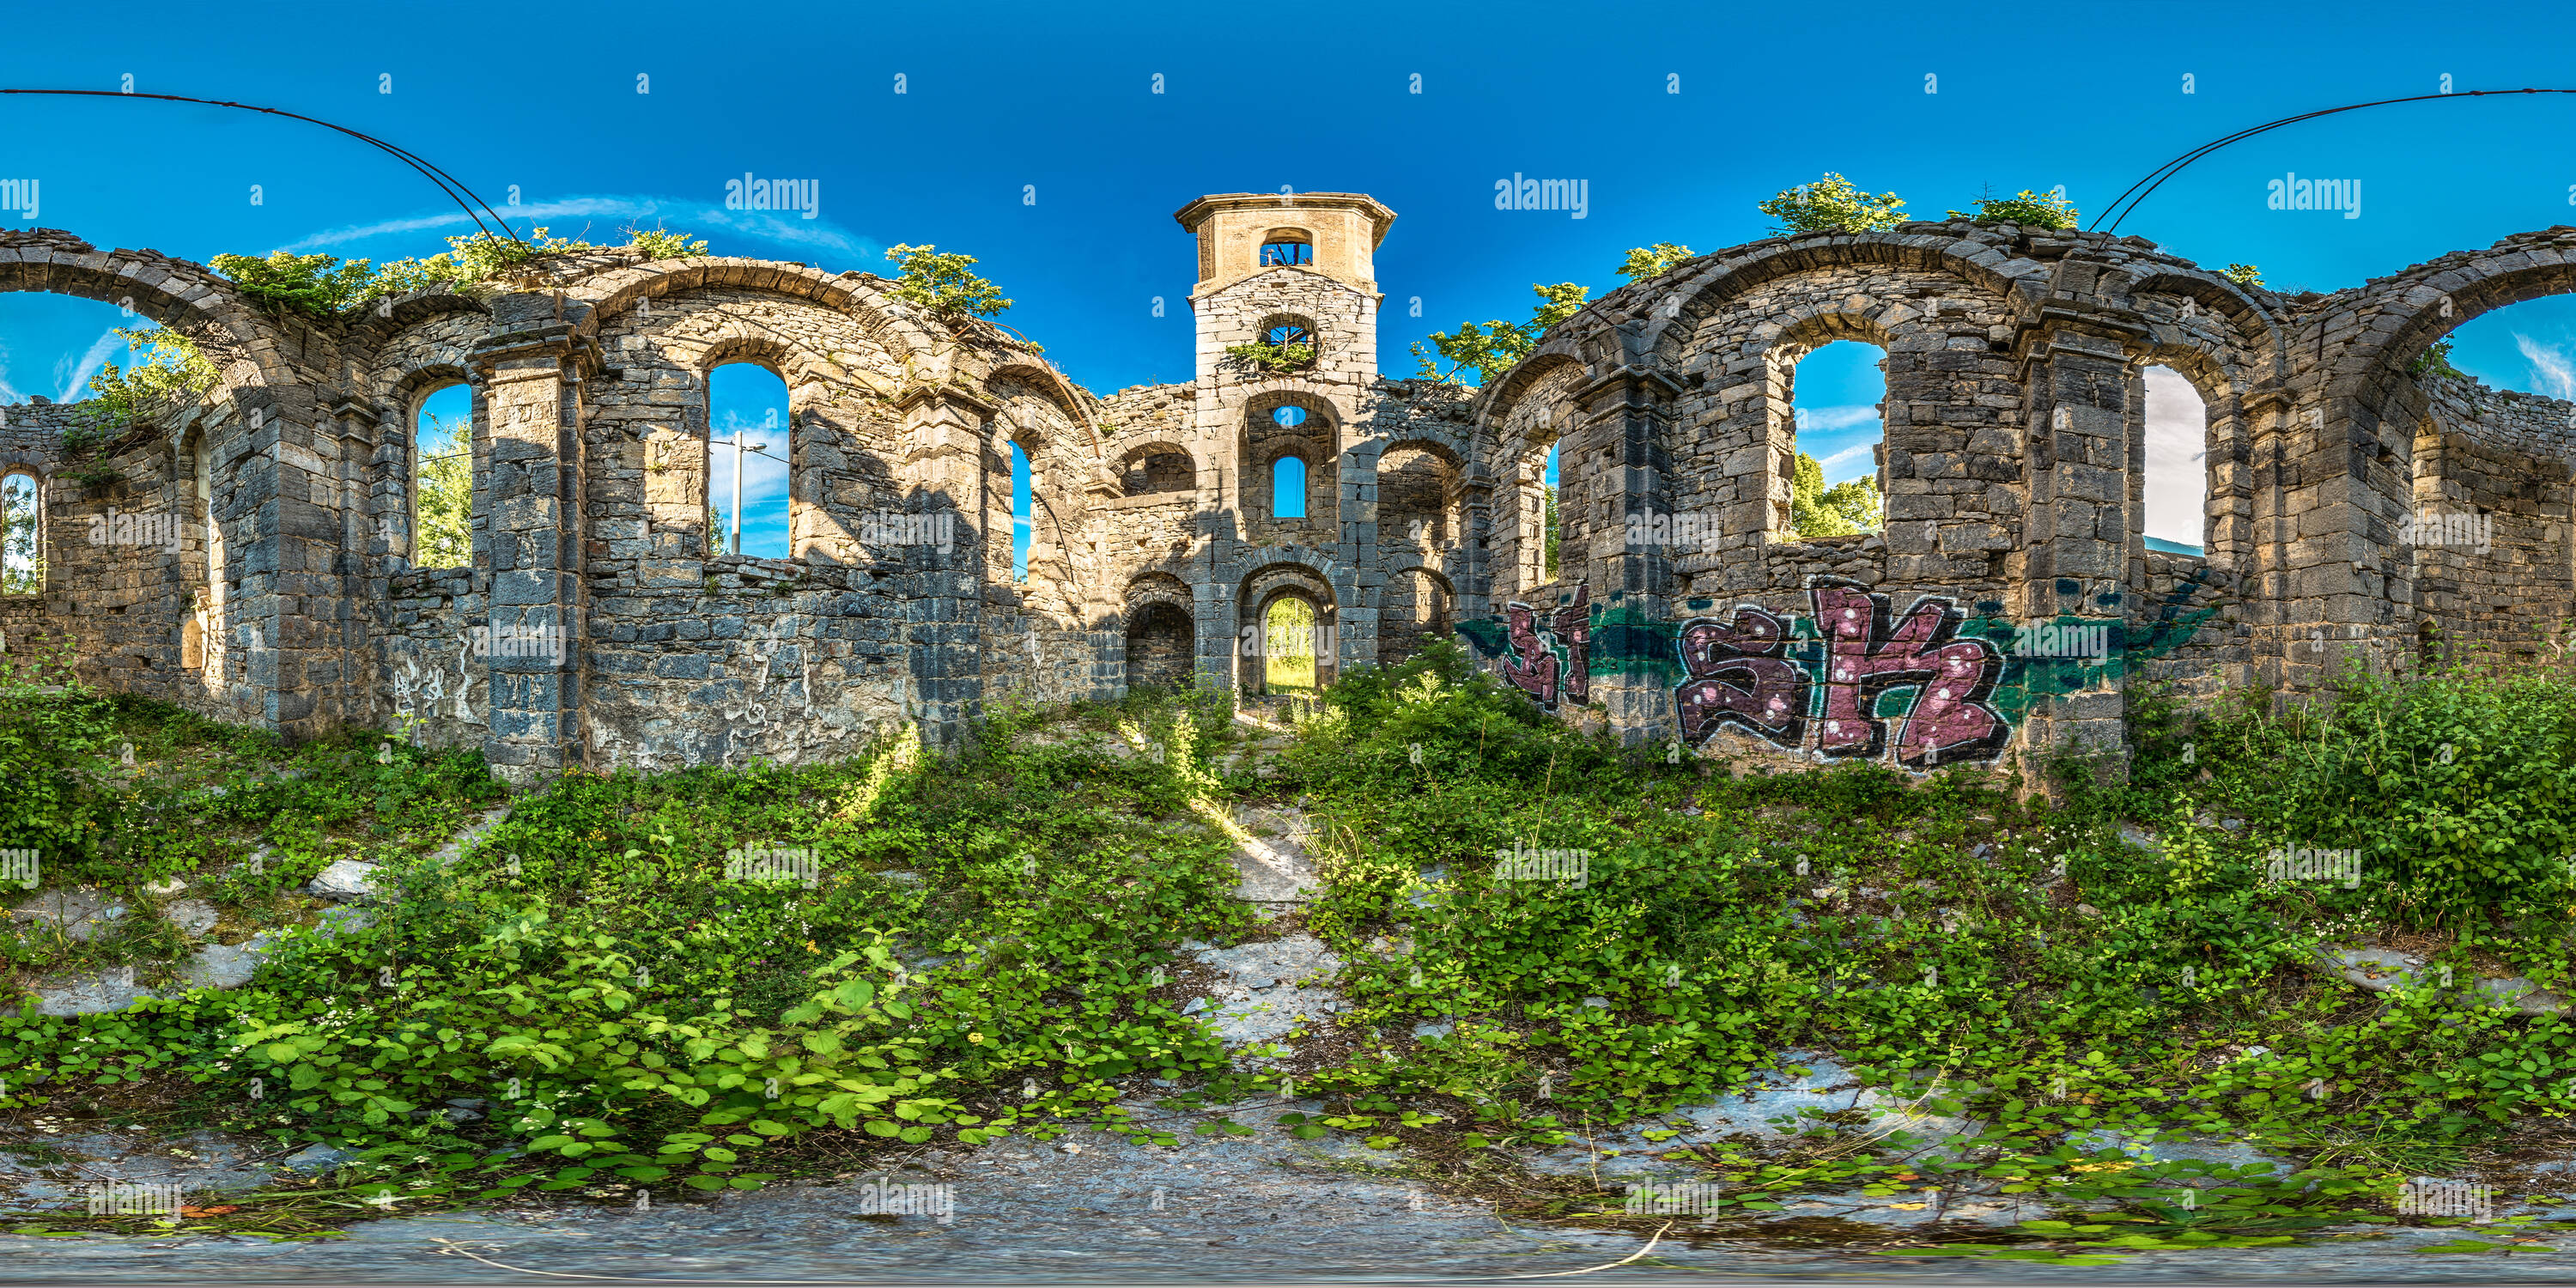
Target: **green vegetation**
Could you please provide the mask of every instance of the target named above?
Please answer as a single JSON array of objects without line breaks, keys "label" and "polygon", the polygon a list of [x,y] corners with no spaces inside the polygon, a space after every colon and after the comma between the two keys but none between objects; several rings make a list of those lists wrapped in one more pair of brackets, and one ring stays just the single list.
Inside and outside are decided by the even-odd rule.
[{"label": "green vegetation", "polygon": [[1532,290],[1540,299],[1526,325],[1494,319],[1480,326],[1471,322],[1462,323],[1451,333],[1432,333],[1428,338],[1439,359],[1449,364],[1445,372],[1419,341],[1411,347],[1418,364],[1417,377],[1447,383],[1460,383],[1458,373],[1473,369],[1479,385],[1505,372],[1533,351],[1548,329],[1581,311],[1590,289],[1569,281],[1553,285],[1533,284]]},{"label": "green vegetation", "polygon": [[[326,318],[397,295],[433,288],[472,293],[489,289],[491,283],[543,257],[618,249],[573,239],[549,238],[547,228],[537,227],[528,241],[486,232],[445,238],[452,249],[430,257],[391,261],[379,267],[364,258],[345,262],[326,254],[298,255],[280,251],[263,258],[224,254],[212,257],[208,266],[231,281],[247,297],[276,311]],[[648,260],[697,256],[705,253],[705,241],[690,241],[685,233],[629,228],[626,246]]]},{"label": "green vegetation", "polygon": [[1891,192],[1872,197],[1836,173],[1829,172],[1816,182],[1792,187],[1757,205],[1758,211],[1779,221],[1771,230],[1776,236],[1817,232],[1867,232],[1884,230],[1905,221],[1902,209],[1906,203]]},{"label": "green vegetation", "polygon": [[2043,195],[2025,189],[2010,197],[1997,198],[1988,193],[1976,199],[1977,210],[1973,213],[1951,210],[1947,218],[1987,222],[2004,222],[2061,230],[2074,230],[2080,222],[2080,213],[2059,189]]},{"label": "green vegetation", "polygon": [[[361,1149],[328,1192],[418,1210],[531,1191],[598,1197],[754,1187],[777,1176],[853,1171],[898,1145],[1099,1128],[1169,1144],[1186,1132],[1131,1120],[1124,1105],[1155,1097],[1212,1136],[1245,1134],[1224,1108],[1276,1075],[1234,1071],[1203,1022],[1182,1014],[1183,941],[1270,935],[1234,897],[1226,818],[1242,805],[1302,803],[1327,883],[1294,923],[1339,953],[1348,1011],[1307,1020],[1296,1085],[1325,1110],[1282,1122],[1291,1137],[1347,1136],[1444,1184],[1541,1217],[1600,1212],[1603,1194],[1521,1185],[1496,1148],[1556,1144],[1663,1117],[1823,1050],[1893,1098],[1971,1123],[1943,1150],[1830,1116],[1773,1145],[1717,1141],[1662,1152],[1724,1188],[1727,1219],[1761,1220],[1800,1192],[1997,1185],[2057,1211],[1995,1240],[1893,1252],[2075,1263],[2129,1253],[2305,1240],[2330,1222],[2385,1219],[2397,1179],[2567,1137],[2576,1028],[2483,1005],[2476,980],[2513,971],[2564,990],[2576,887],[2562,856],[2576,820],[2576,693],[2565,676],[2447,670],[2406,682],[2348,676],[2330,714],[2276,717],[2255,694],[2189,716],[2151,694],[2132,697],[2134,756],[2126,779],[2073,759],[2051,765],[2063,803],[2024,798],[2012,768],[1953,768],[1919,781],[1873,763],[1775,775],[1671,748],[1627,748],[1548,718],[1441,642],[1401,667],[1348,672],[1266,762],[1218,701],[1140,694],[1121,704],[999,714],[969,752],[942,759],[896,739],[843,764],[566,777],[447,863],[430,851],[501,792],[471,752],[422,750],[366,733],[292,749],[161,706],[93,695],[14,641],[0,695],[0,772],[25,789],[0,842],[44,851],[48,886],[99,881],[151,908],[144,882],[172,876],[219,893],[229,935],[261,918],[315,921],[300,885],[333,857],[375,859],[400,895],[368,926],[298,931],[252,984],[85,1018],[0,1018],[10,1108],[82,1106],[167,1127],[217,1125]],[[2081,1135],[2159,1127],[2242,1139],[2299,1161],[2285,1176],[2144,1158]],[[2368,995],[2311,966],[2320,946],[2375,938],[2455,968],[2458,979]],[[169,960],[168,936],[71,946],[21,934],[6,950],[20,980],[67,964]],[[2357,883],[2267,879],[2266,856],[2295,846],[2360,852]],[[815,882],[725,880],[729,850],[810,850]],[[1517,879],[1494,856],[1517,847],[1585,854],[1584,882]],[[281,1199],[225,1219],[240,1228],[287,1229]],[[423,1113],[462,1097],[489,1109],[477,1122]]]},{"label": "green vegetation", "polygon": [[947,324],[958,325],[970,317],[993,317],[1012,307],[1013,301],[1002,297],[996,285],[968,270],[978,262],[975,257],[956,253],[937,253],[933,245],[897,245],[884,252],[887,259],[897,263],[900,271],[890,294],[925,308]]},{"label": "green vegetation", "polygon": [[1617,271],[1632,282],[1647,280],[1658,276],[1693,257],[1690,247],[1660,241],[1651,247],[1632,248]]},{"label": "green vegetation", "polygon": [[433,416],[418,449],[421,455],[416,482],[416,525],[414,565],[425,569],[471,566],[472,432],[471,414],[442,420]]},{"label": "green vegetation", "polygon": [[1316,346],[1309,342],[1290,340],[1279,343],[1257,342],[1231,346],[1226,349],[1228,356],[1274,375],[1302,369],[1312,364],[1317,354]]},{"label": "green vegetation", "polygon": [[2454,341],[2447,338],[2434,342],[2408,366],[2409,373],[2418,376],[2438,376],[2460,379],[2470,379],[2449,361]]},{"label": "green vegetation", "polygon": [[2251,289],[2264,289],[2265,285],[2261,271],[2257,266],[2239,263],[2230,263],[2220,274],[2241,286]]},{"label": "green vegetation", "polygon": [[1799,538],[1831,537],[1878,531],[1884,524],[1884,503],[1873,479],[1863,477],[1825,488],[1820,463],[1803,451],[1797,453],[1792,481],[1792,527]]}]

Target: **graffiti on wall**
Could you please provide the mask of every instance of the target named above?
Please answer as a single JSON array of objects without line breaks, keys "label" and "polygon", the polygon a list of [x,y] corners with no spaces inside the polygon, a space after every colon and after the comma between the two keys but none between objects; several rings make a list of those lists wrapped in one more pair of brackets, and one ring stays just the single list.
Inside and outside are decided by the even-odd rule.
[{"label": "graffiti on wall", "polygon": [[1647,616],[1629,605],[1596,603],[1582,584],[1557,593],[1554,605],[1514,602],[1496,617],[1458,623],[1455,633],[1501,678],[1553,712],[1569,697],[1586,704],[1595,678],[1612,677],[1622,690],[1662,690],[1672,700],[1670,733],[1697,747],[1726,731],[1819,759],[1883,758],[1914,772],[2000,758],[2026,713],[2052,699],[2114,687],[2135,668],[2190,643],[2221,607],[2187,607],[2208,573],[2201,569],[2138,622],[2123,621],[2117,592],[2079,606],[2077,582],[2056,583],[2061,612],[2027,621],[2008,620],[1999,601],[1979,601],[1971,615],[1951,596],[1916,595],[1902,608],[1864,584],[1830,576],[1810,580],[1796,609],[1691,601],[1680,620]]},{"label": "graffiti on wall", "polygon": [[1556,647],[1540,636],[1538,612],[1529,603],[1509,602],[1505,614],[1510,653],[1497,667],[1505,681],[1531,695],[1544,709],[1556,710],[1561,696],[1580,707],[1589,701],[1591,623],[1588,585],[1578,586],[1571,603],[1556,610],[1548,622]]},{"label": "graffiti on wall", "polygon": [[[1888,596],[1847,581],[1820,578],[1808,588],[1820,645],[1810,659],[1791,655],[1792,623],[1757,607],[1738,607],[1731,621],[1701,616],[1681,624],[1676,645],[1688,678],[1674,692],[1683,743],[1696,747],[1730,724],[1787,750],[1811,749],[1823,757],[1868,759],[1890,754],[1903,767],[1920,772],[1948,763],[1995,758],[2011,738],[2011,725],[1989,700],[2003,671],[2004,656],[1992,641],[1958,635],[1966,616],[1948,597],[1921,596],[1897,619]],[[1898,689],[1914,689],[1912,699],[1890,713],[1886,699]]]}]

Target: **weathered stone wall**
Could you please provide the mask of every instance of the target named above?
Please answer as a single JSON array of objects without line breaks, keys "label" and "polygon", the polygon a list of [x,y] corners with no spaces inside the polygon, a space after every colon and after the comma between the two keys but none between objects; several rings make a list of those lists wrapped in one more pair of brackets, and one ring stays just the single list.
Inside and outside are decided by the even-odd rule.
[{"label": "weathered stone wall", "polygon": [[[2440,333],[2490,307],[2576,287],[2576,229],[2525,235],[2325,297],[2249,290],[2134,239],[1964,222],[1765,241],[1698,258],[1594,301],[1483,390],[1378,376],[1373,252],[1395,215],[1360,194],[1224,194],[1179,212],[1200,243],[1193,381],[1096,396],[990,325],[931,317],[867,275],[737,258],[646,262],[625,251],[540,261],[475,298],[428,293],[330,322],[260,311],[199,266],[41,230],[0,233],[0,289],[59,291],[127,306],[194,336],[223,372],[209,397],[74,460],[60,437],[84,408],[6,408],[0,457],[46,479],[46,591],[0,601],[0,633],[69,633],[92,680],[307,737],[346,723],[410,727],[428,744],[478,746],[501,773],[530,784],[572,765],[653,767],[842,756],[903,722],[953,746],[989,702],[1113,697],[1131,682],[1264,689],[1264,613],[1286,596],[1313,609],[1320,678],[1400,659],[1452,633],[1538,701],[1621,734],[1801,763],[1875,756],[1917,771],[2054,746],[2117,752],[2132,681],[2167,683],[2194,700],[2247,683],[2306,693],[2344,662],[2412,666],[2430,637],[2527,653],[2576,607],[2569,406],[2409,370]],[[1807,538],[1789,528],[1797,361],[1837,338],[1884,350],[1883,531]],[[757,362],[788,385],[791,559],[733,558],[708,532],[708,373]],[[2207,550],[2193,558],[2144,548],[2144,369],[2181,371],[2208,403]],[[423,398],[456,382],[474,389],[473,565],[415,568],[414,425]],[[1285,372],[1227,355],[1284,324],[1306,329],[1319,355]],[[1270,467],[1290,453],[1309,464],[1305,517],[1276,516]],[[1012,573],[1014,452],[1030,471],[1027,575]],[[1546,568],[1543,469],[1560,452],[1560,563]],[[1313,263],[1263,266],[1257,247],[1304,238]]]}]

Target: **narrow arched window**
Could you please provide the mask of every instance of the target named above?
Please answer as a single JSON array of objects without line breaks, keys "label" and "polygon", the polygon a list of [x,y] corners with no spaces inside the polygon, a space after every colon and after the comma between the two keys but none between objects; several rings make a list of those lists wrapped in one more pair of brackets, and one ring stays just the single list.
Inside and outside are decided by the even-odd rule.
[{"label": "narrow arched window", "polygon": [[782,376],[755,362],[734,362],[716,367],[708,374],[709,490],[712,535],[719,549],[750,557],[783,559],[791,557],[790,461],[792,456],[790,408],[787,388]]},{"label": "narrow arched window", "polygon": [[1277,519],[1304,519],[1307,514],[1306,479],[1307,467],[1303,460],[1294,456],[1282,456],[1275,461],[1272,468],[1272,518]]},{"label": "narrow arched window", "polygon": [[43,588],[42,493],[37,479],[31,474],[17,471],[0,479],[0,594],[40,594]]},{"label": "narrow arched window", "polygon": [[415,417],[412,564],[419,568],[469,568],[473,563],[474,448],[471,386],[460,383],[441,387],[422,400]]},{"label": "narrow arched window", "polygon": [[1010,443],[1011,461],[1012,513],[1012,564],[1014,581],[1025,581],[1027,577],[1029,550],[1032,528],[1033,479],[1031,465],[1025,450],[1017,441]]}]

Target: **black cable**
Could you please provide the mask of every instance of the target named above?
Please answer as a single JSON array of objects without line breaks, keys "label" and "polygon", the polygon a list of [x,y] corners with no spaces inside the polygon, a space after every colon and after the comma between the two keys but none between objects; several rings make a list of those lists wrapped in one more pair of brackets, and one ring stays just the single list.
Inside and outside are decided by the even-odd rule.
[{"label": "black cable", "polygon": [[[2438,99],[2462,99],[2513,94],[2576,94],[2576,89],[2525,88],[2510,90],[2465,91],[2393,98],[2312,111],[2242,130],[2194,149],[2150,172],[2148,176],[2136,182],[2093,221],[2093,230],[2116,232],[2120,223],[2163,183],[2196,160],[2234,142],[2289,125],[2321,117],[2365,108]],[[2106,217],[2112,221],[2107,229],[2100,227]]]},{"label": "black cable", "polygon": [[81,96],[184,102],[271,114],[320,125],[360,140],[403,161],[436,185],[462,209],[486,238],[494,235],[473,207],[480,206],[512,241],[527,244],[478,194],[439,168],[405,149],[343,126],[284,110],[230,102],[173,95],[132,93],[124,91],[0,88],[0,94],[19,94]]}]

